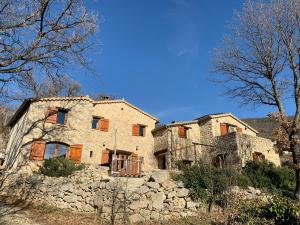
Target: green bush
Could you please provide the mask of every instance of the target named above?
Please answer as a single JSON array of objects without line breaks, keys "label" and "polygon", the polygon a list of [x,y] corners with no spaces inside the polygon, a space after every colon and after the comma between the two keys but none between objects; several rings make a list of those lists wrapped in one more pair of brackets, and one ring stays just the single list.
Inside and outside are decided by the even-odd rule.
[{"label": "green bush", "polygon": [[272,196],[274,197],[267,202],[265,202],[258,200],[253,200],[249,202],[245,202],[240,205],[238,210],[236,214],[230,217],[227,224],[236,224],[234,225],[241,224],[270,224],[291,225],[295,225],[300,223],[299,218],[300,208],[300,204],[288,198],[281,197],[277,196]]},{"label": "green bush", "polygon": [[51,177],[61,177],[61,176],[65,177],[70,175],[75,171],[80,170],[84,168],[84,164],[81,164],[77,165],[72,161],[68,159],[64,158],[61,158],[57,159],[46,159],[43,164],[43,165],[40,169],[40,173]]},{"label": "green bush", "polygon": [[273,198],[271,202],[262,208],[262,216],[268,219],[274,219],[276,224],[288,225],[293,224],[299,224],[300,222],[299,218],[300,208],[300,204],[292,201],[291,199],[280,197],[279,198],[278,196]]},{"label": "green bush", "polygon": [[[288,166],[276,167],[274,164],[265,162],[253,162],[251,161],[246,164],[242,171],[242,175],[248,178],[248,182],[250,186],[257,188],[263,188],[274,192],[278,192],[287,196],[292,196],[296,185],[295,180],[295,173],[293,169]],[[244,184],[244,182],[241,183]]]},{"label": "green bush", "polygon": [[208,203],[216,202],[221,205],[224,205],[226,200],[224,194],[224,192],[230,184],[230,180],[229,177],[230,171],[222,169],[216,168],[207,163],[203,161],[197,161],[194,165],[187,167],[183,169],[181,174],[174,178],[180,180],[184,182],[185,186],[191,190],[192,197],[195,199],[201,199]]}]

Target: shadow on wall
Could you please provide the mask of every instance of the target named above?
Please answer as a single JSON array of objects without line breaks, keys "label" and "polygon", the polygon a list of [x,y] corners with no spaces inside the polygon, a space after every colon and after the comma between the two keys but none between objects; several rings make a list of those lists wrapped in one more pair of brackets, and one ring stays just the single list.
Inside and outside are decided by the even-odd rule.
[{"label": "shadow on wall", "polygon": [[[30,110],[27,110],[19,120],[14,126],[10,133],[10,138],[8,142],[6,151],[5,156],[5,160],[2,171],[0,169],[0,192],[2,191],[5,185],[4,184],[9,181],[11,176],[15,176],[16,174],[21,173],[22,169],[30,166],[29,156],[32,143],[37,140],[42,140],[46,142],[53,141],[61,141],[57,139],[59,134],[67,131],[76,130],[76,128],[69,125],[67,126],[46,126],[45,120],[52,115],[45,115],[44,117],[34,120],[29,119],[28,115]],[[59,107],[68,108],[66,109],[70,110],[81,102],[79,101],[70,105],[71,101],[67,101],[64,105]]]}]

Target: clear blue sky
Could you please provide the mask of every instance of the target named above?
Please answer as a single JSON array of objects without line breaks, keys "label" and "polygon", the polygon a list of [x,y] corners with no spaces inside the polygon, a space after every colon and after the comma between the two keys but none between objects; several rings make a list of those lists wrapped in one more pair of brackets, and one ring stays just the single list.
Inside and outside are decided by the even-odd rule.
[{"label": "clear blue sky", "polygon": [[224,88],[216,85],[207,80],[209,76],[212,49],[218,45],[226,31],[226,24],[231,20],[234,9],[240,9],[244,1],[240,0],[209,0],[203,1],[193,0],[94,0],[89,2],[88,7],[99,11],[104,20],[100,27],[100,33],[95,37],[100,40],[102,45],[96,48],[97,53],[93,58],[93,67],[100,76],[96,78],[89,76],[79,78],[86,92],[103,92],[124,98],[146,111],[160,118],[162,122],[169,122],[173,120],[190,120],[205,114],[229,111],[241,118],[265,116],[272,108],[263,108],[241,107],[236,99],[231,99],[227,96],[223,96]]}]

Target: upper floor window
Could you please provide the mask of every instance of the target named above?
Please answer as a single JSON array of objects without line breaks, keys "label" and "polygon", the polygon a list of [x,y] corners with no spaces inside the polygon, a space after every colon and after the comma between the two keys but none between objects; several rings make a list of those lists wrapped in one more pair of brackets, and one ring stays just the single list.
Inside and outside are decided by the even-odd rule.
[{"label": "upper floor window", "polygon": [[92,129],[100,129],[98,130],[108,132],[109,128],[109,119],[98,117],[94,116],[92,120]]},{"label": "upper floor window", "polygon": [[68,110],[59,108],[48,108],[47,114],[45,120],[45,122],[50,123],[56,124],[60,124],[62,125],[66,124]]},{"label": "upper floor window", "polygon": [[181,138],[187,138],[187,128],[183,126],[179,126],[178,129],[178,136]]},{"label": "upper floor window", "polygon": [[98,117],[93,117],[92,122],[92,129],[98,129],[98,126],[100,118]]},{"label": "upper floor window", "polygon": [[67,111],[63,109],[58,109],[57,116],[57,124],[65,124],[66,122],[67,115]]},{"label": "upper floor window", "polygon": [[145,136],[146,134],[146,126],[144,125],[139,124],[135,124],[133,125],[132,126],[132,135],[135,136]]},{"label": "upper floor window", "polygon": [[224,123],[220,123],[220,129],[221,135],[226,135],[226,134],[235,132],[242,133],[242,128],[236,126],[231,124]]}]

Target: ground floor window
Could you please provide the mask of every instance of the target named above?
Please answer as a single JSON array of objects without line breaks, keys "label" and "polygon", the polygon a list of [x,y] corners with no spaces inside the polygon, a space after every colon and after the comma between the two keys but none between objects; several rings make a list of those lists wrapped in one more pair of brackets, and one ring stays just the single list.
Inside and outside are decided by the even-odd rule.
[{"label": "ground floor window", "polygon": [[252,153],[253,161],[258,162],[264,162],[265,160],[265,155],[262,153],[258,152],[254,152]]},{"label": "ground floor window", "polygon": [[47,143],[45,149],[44,159],[61,158],[63,158],[67,156],[67,151],[68,153],[69,146],[63,143]]}]

